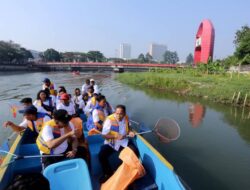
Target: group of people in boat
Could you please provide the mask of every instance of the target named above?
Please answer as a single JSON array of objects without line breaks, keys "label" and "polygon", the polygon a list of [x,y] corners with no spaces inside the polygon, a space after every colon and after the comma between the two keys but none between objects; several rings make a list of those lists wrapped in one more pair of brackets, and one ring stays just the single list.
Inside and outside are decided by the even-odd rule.
[{"label": "group of people in boat", "polygon": [[103,175],[100,179],[100,183],[104,182],[113,174],[109,162],[109,156],[118,151],[119,152],[124,148],[128,146],[138,155],[138,151],[131,141],[128,137],[133,138],[135,134],[130,128],[129,119],[126,113],[126,107],[123,105],[117,105],[114,109],[104,95],[100,93],[94,79],[87,79],[81,88],[76,88],[73,97],[69,94],[64,86],[57,87],[50,79],[45,78],[41,89],[37,94],[36,100],[33,102],[31,97],[24,98],[20,101],[24,109],[18,111],[24,115],[23,120],[19,125],[7,120],[3,126],[8,127],[17,132],[21,132],[25,130],[29,135],[29,143],[36,143],[42,155],[56,155],[53,157],[42,157],[42,163],[44,168],[51,164],[62,161],[68,158],[80,158],[84,159],[89,163],[89,157],[87,145],[83,131],[83,121],[86,120],[86,127],[88,130],[88,135],[101,134],[105,139],[104,144],[100,149],[99,158],[103,171]]}]

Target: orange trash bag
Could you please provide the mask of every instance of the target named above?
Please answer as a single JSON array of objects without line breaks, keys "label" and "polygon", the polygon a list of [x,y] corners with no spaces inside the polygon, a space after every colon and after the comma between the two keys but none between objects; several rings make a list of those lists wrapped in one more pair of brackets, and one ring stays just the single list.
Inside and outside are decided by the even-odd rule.
[{"label": "orange trash bag", "polygon": [[101,190],[123,190],[127,188],[133,181],[144,176],[146,172],[140,161],[132,150],[128,147],[125,147],[121,152],[119,156],[119,157],[123,162],[112,176],[101,186]]},{"label": "orange trash bag", "polygon": [[76,129],[80,131],[77,135],[77,138],[81,138],[81,137],[83,133],[82,129],[83,129],[82,121],[79,117],[75,117],[73,118],[69,121],[73,124]]}]

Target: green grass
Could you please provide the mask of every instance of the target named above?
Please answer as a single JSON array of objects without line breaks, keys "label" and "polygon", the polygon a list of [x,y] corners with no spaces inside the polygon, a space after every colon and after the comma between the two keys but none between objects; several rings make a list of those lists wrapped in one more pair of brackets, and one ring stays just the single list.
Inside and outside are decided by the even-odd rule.
[{"label": "green grass", "polygon": [[199,73],[195,71],[179,70],[167,70],[163,71],[163,70],[151,72],[135,73],[127,73],[119,74],[116,79],[123,83],[134,86],[149,87],[153,89],[159,89],[160,94],[162,90],[177,93],[186,96],[193,96],[207,99],[212,101],[231,104],[234,92],[241,92],[241,96],[239,100],[239,105],[243,104],[244,98],[246,93],[248,93],[248,97],[246,105],[250,107],[250,75],[243,75],[233,74],[231,77],[231,74],[223,74],[211,75]]}]

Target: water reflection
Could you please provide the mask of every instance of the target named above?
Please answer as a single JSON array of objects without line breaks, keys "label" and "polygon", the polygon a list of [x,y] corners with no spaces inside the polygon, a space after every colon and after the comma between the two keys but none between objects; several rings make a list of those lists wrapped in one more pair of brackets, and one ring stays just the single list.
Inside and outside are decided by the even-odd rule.
[{"label": "water reflection", "polygon": [[188,113],[189,111],[189,120],[193,128],[195,128],[199,127],[205,115],[206,110],[205,106],[201,105],[203,104],[198,103],[192,104],[192,102],[189,106]]}]

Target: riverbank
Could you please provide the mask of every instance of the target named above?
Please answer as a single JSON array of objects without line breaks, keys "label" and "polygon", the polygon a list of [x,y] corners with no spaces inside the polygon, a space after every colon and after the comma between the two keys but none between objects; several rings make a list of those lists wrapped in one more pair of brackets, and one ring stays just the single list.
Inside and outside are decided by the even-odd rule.
[{"label": "riverbank", "polygon": [[211,101],[218,102],[226,104],[232,104],[242,106],[250,106],[250,75],[236,74],[225,74],[213,75],[194,73],[177,70],[162,70],[158,72],[129,73],[119,74],[116,79],[123,83],[134,86],[138,86],[146,88],[152,88],[160,92],[158,93],[173,92],[179,95],[188,96],[192,96],[206,99]]}]

